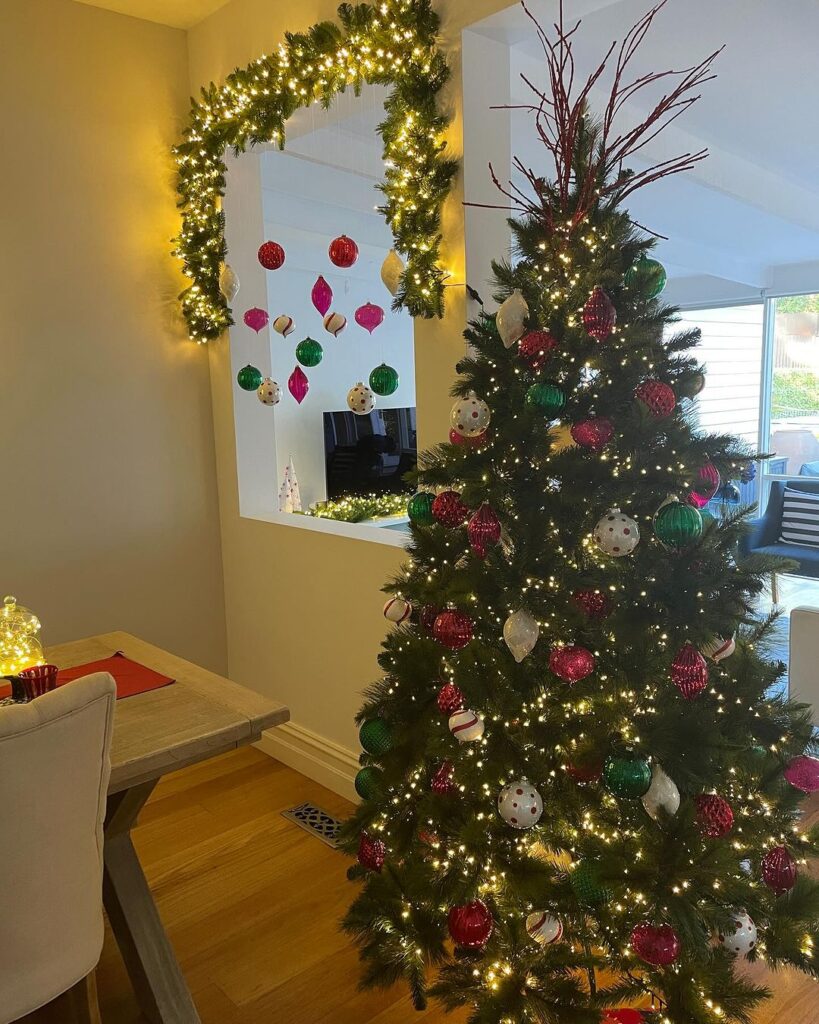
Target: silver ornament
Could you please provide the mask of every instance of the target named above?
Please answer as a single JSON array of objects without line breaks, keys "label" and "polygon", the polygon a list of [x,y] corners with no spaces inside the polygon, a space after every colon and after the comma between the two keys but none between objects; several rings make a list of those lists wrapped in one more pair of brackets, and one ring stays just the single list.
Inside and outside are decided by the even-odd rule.
[{"label": "silver ornament", "polygon": [[655,763],[652,768],[652,776],[649,788],[642,798],[643,805],[646,811],[653,820],[658,821],[662,811],[673,817],[679,809],[681,800],[679,791],[675,783],[664,771],[660,765]]},{"label": "silver ornament", "polygon": [[539,626],[536,620],[526,611],[521,608],[509,615],[503,626],[503,637],[506,644],[516,661],[520,663],[531,653],[537,642],[539,635]]},{"label": "silver ornament", "polygon": [[504,347],[509,348],[517,342],[523,335],[525,331],[525,320],[529,313],[529,309],[525,299],[519,290],[515,290],[501,305],[496,314],[496,325]]}]

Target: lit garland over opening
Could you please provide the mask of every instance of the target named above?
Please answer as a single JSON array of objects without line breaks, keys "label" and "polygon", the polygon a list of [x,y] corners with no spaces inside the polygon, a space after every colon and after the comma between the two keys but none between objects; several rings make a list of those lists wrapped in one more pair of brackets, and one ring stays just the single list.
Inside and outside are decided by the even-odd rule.
[{"label": "lit garland over opening", "polygon": [[379,4],[342,4],[338,10],[340,25],[323,21],[302,34],[287,34],[277,51],[233,72],[221,86],[211,83],[193,105],[184,140],[174,150],[183,223],[174,248],[191,283],[179,296],[192,340],[201,343],[214,339],[234,322],[228,304],[219,289],[219,274],[226,255],[223,203],[227,168],[222,155],[228,147],[238,154],[262,143],[285,145],[286,122],[297,109],[317,103],[328,109],[336,95],[351,86],[358,94],[364,84],[388,85],[392,90],[385,104],[385,119],[378,129],[384,144],[385,179],[379,187],[385,198],[380,210],[393,231],[396,249],[405,256],[406,267],[393,305],[415,316],[442,316],[445,273],[440,264],[440,213],[458,164],[446,157],[443,135],[449,120],[437,110],[436,96],[450,75],[445,60],[435,45],[439,19],[431,9],[431,0],[389,0]]},{"label": "lit garland over opening", "polygon": [[371,494],[367,495],[349,495],[339,499],[319,502],[313,505],[303,514],[313,517],[353,523],[382,518],[405,516],[407,509],[408,494]]}]

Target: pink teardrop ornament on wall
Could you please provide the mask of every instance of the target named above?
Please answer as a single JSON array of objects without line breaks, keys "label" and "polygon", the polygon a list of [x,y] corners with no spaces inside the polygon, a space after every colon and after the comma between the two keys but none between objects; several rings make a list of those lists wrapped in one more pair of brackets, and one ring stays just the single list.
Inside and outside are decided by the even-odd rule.
[{"label": "pink teardrop ornament on wall", "polygon": [[383,322],[385,314],[383,308],[374,304],[368,302],[357,309],[355,313],[355,319],[357,323],[371,334]]},{"label": "pink teardrop ornament on wall", "polygon": [[309,390],[309,380],[300,367],[296,366],[288,380],[288,390],[297,403],[301,404],[304,399],[307,395]]},{"label": "pink teardrop ornament on wall", "polygon": [[264,310],[258,307],[254,307],[246,311],[243,318],[245,325],[252,329],[257,333],[267,326],[269,319],[268,313]]},{"label": "pink teardrop ornament on wall", "polygon": [[314,306],[323,317],[330,308],[333,297],[333,292],[331,287],[323,276],[319,276],[312,289],[311,298]]}]

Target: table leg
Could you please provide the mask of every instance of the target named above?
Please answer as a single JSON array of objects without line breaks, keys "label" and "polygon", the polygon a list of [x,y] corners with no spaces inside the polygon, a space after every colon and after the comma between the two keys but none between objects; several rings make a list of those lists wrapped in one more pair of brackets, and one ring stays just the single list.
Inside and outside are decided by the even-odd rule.
[{"label": "table leg", "polygon": [[131,839],[131,829],[156,784],[149,782],[109,797],[105,827],[103,898],[107,914],[143,1014],[153,1024],[201,1024],[199,1017],[160,918]]}]

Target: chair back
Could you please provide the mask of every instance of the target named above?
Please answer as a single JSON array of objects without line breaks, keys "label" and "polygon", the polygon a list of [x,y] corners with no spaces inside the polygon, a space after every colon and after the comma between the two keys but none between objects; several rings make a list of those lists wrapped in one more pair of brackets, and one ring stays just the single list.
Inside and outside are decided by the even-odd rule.
[{"label": "chair back", "polygon": [[63,686],[27,704],[0,708],[0,1024],[8,1024],[57,998],[91,972],[100,958],[104,931],[102,907],[103,827],[110,770],[110,749],[116,684],[108,673],[97,673]]},{"label": "chair back", "polygon": [[788,673],[790,695],[795,699],[813,706],[813,725],[819,724],[819,608],[805,607],[796,607],[790,614],[789,668]]}]

